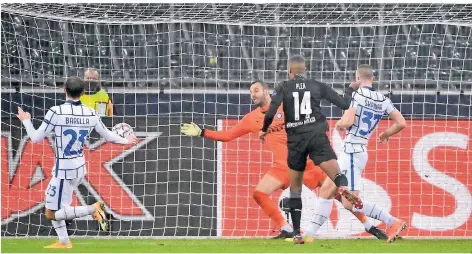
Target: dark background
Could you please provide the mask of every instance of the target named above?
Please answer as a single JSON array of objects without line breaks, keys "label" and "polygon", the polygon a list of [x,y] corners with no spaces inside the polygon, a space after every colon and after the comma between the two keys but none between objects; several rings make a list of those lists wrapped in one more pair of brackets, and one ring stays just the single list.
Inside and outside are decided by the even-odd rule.
[{"label": "dark background", "polygon": [[[135,131],[142,132],[163,132],[160,136],[138,150],[128,155],[124,160],[113,165],[113,169],[124,182],[129,187],[155,218],[155,221],[114,221],[112,235],[152,236],[205,236],[216,235],[216,143],[209,140],[179,136],[179,122],[191,120],[187,118],[165,117],[127,117],[118,121],[124,121],[133,126]],[[2,226],[2,236],[19,235],[44,235],[55,234],[50,225],[43,215],[43,208],[32,214],[21,218]],[[20,127],[20,122],[13,118],[3,118],[2,119],[2,131],[12,132],[13,156],[15,156],[19,141],[27,132]],[[72,227],[77,235],[97,235],[96,224],[91,221],[76,221]],[[96,202],[84,186],[79,186],[79,190],[89,204]],[[103,118],[104,123],[109,127],[114,126],[110,118]],[[209,119],[205,121],[210,125],[216,124]],[[39,127],[39,121],[35,121],[35,127]],[[129,170],[134,170],[132,175]]]}]

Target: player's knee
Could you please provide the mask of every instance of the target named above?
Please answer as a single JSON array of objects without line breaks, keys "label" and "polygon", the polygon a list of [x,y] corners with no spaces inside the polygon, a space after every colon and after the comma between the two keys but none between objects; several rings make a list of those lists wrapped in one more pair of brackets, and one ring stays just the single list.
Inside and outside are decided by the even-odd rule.
[{"label": "player's knee", "polygon": [[45,217],[49,220],[54,220],[55,218],[55,212],[51,210],[47,209],[46,209],[45,213]]},{"label": "player's knee", "polygon": [[333,181],[330,180],[332,179],[326,179],[322,186],[320,188],[320,197],[327,199],[330,199],[335,198],[335,197],[338,192],[337,193],[337,188]]},{"label": "player's knee", "polygon": [[303,165],[299,166],[301,165],[293,165],[290,167],[289,165],[289,168],[293,171],[298,172],[296,173],[300,174],[302,174],[300,173],[305,171],[305,166]]},{"label": "player's knee", "polygon": [[306,159],[299,161],[293,161],[289,158],[287,162],[287,164],[291,170],[293,170],[299,172],[303,172],[305,170],[306,166]]},{"label": "player's knee", "polygon": [[268,195],[260,191],[257,190],[253,192],[253,199],[254,199],[256,203],[260,204],[263,201],[264,197],[264,196],[268,196]]},{"label": "player's knee", "polygon": [[346,186],[348,186],[348,181],[347,177],[343,174],[337,174],[334,179],[334,182],[337,187]]}]

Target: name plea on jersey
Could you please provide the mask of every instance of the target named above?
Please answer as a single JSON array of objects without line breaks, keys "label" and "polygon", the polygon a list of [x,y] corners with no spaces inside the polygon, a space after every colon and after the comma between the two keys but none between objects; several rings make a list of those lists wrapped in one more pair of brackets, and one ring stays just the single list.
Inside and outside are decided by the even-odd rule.
[{"label": "name plea on jersey", "polygon": [[305,83],[296,83],[296,89],[306,89]]},{"label": "name plea on jersey", "polygon": [[89,125],[89,118],[82,118],[70,117],[66,117],[65,120],[67,125],[71,124],[72,125]]}]

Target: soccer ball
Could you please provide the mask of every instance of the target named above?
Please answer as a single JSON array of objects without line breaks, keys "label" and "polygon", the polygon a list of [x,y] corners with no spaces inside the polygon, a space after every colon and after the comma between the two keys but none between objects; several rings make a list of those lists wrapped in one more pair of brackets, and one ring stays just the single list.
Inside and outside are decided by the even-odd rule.
[{"label": "soccer ball", "polygon": [[125,123],[118,123],[120,124],[116,124],[111,130],[120,136],[124,138],[126,138],[134,133],[133,130],[133,129],[129,124]]}]

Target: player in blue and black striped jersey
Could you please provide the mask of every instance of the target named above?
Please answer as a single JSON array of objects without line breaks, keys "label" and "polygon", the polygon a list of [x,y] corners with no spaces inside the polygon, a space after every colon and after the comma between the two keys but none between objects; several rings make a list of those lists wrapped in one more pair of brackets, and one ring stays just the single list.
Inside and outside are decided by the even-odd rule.
[{"label": "player in blue and black striped jersey", "polygon": [[133,135],[123,138],[107,129],[94,109],[82,105],[79,99],[85,90],[85,83],[80,77],[72,77],[65,82],[66,103],[51,107],[46,114],[40,127],[36,130],[31,121],[31,115],[19,107],[17,116],[22,122],[30,139],[35,143],[40,142],[53,131],[55,135],[55,163],[52,177],[45,193],[46,199],[46,208],[45,215],[52,223],[59,238],[57,242],[45,248],[71,248],[72,244],[69,240],[65,220],[91,215],[98,221],[103,231],[108,231],[109,223],[104,210],[104,203],[100,201],[92,205],[71,207],[73,190],[79,185],[86,173],[86,165],[83,151],[84,145],[93,128],[107,141],[120,144],[134,144],[138,140]]}]

